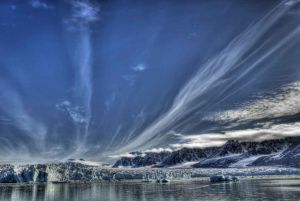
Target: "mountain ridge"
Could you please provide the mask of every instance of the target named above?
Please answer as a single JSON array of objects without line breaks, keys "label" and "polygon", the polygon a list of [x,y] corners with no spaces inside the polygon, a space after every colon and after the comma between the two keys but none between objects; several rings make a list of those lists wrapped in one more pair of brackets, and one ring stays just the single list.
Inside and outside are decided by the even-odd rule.
[{"label": "mountain ridge", "polygon": [[161,153],[148,152],[135,156],[136,152],[132,152],[133,157],[123,157],[116,162],[112,167],[131,167],[135,168],[148,166],[153,167],[172,167],[172,166],[188,162],[196,162],[190,167],[197,168],[223,168],[234,167],[257,166],[279,166],[300,167],[300,137],[297,136],[293,137],[288,137],[280,139],[273,139],[261,141],[248,141],[228,140],[224,145],[219,147],[199,148],[185,148],[170,152],[159,152]]}]

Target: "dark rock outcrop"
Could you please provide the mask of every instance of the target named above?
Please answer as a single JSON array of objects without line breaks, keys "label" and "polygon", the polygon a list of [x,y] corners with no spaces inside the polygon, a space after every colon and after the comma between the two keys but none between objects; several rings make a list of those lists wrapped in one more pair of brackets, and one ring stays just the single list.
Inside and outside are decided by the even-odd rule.
[{"label": "dark rock outcrop", "polygon": [[242,143],[239,142],[235,140],[229,140],[227,143],[220,148],[220,152],[217,154],[220,156],[225,156],[231,154],[243,153],[244,151]]},{"label": "dark rock outcrop", "polygon": [[167,157],[172,153],[168,152],[162,152],[158,153],[152,152],[148,152],[143,155],[139,153],[133,152],[132,155],[138,155],[134,157],[123,157],[114,164],[113,167],[121,167],[119,166],[126,167],[140,167],[151,166],[156,165],[160,163]]},{"label": "dark rock outcrop", "polygon": [[10,165],[2,165],[2,168],[0,170],[0,183],[15,183],[17,182],[16,178],[14,174],[14,166]]},{"label": "dark rock outcrop", "polygon": [[166,157],[164,159],[161,164],[163,166],[170,166],[178,164],[185,162],[201,160],[200,159],[207,157],[207,153],[206,153],[201,149],[191,149],[185,148],[177,151],[175,151],[173,152]]}]

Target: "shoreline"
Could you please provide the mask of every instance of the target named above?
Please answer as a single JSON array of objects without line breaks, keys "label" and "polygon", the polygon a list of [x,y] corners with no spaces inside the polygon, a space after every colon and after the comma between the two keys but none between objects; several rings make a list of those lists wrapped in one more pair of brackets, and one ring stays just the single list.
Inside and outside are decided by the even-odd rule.
[{"label": "shoreline", "polygon": [[[43,185],[47,185],[51,184],[51,185],[72,184],[97,184],[102,183],[100,184],[121,183],[130,183],[134,184],[137,183],[141,183],[148,184],[146,183],[161,185],[167,185],[171,183],[184,183],[200,181],[204,181],[210,183],[209,177],[198,177],[196,178],[172,180],[171,180],[167,183],[157,183],[154,181],[149,181],[145,182],[145,181],[139,179],[127,180],[115,180],[107,181],[109,180],[95,181],[78,181],[56,182],[32,182],[10,183],[0,183],[0,187],[3,187],[8,186],[6,187],[15,186],[22,186]],[[238,182],[233,182],[233,183],[237,183],[240,181],[255,180],[259,181],[260,180],[300,180],[300,175],[264,175],[260,176],[240,176]],[[219,184],[226,183],[230,183],[232,182],[217,182],[218,185]],[[211,183],[215,185],[216,183]]]}]

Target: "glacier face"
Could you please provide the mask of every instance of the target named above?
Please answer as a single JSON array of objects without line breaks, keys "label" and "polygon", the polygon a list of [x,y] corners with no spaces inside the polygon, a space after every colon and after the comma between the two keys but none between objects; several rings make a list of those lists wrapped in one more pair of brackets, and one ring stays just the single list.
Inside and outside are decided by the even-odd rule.
[{"label": "glacier face", "polygon": [[53,163],[30,165],[0,165],[0,183],[33,183],[50,182],[54,183],[75,182],[113,182],[133,180],[142,181],[152,181],[154,182],[165,179],[169,181],[178,180],[183,180],[209,177],[215,175],[225,174],[235,176],[256,176],[279,175],[293,175],[300,174],[299,168],[273,167],[264,167],[230,168],[225,169],[223,168],[180,168],[176,169],[170,168],[106,168],[99,166],[92,166],[71,162],[64,162],[62,163]]},{"label": "glacier face", "polygon": [[173,171],[169,170],[157,169],[145,169],[133,170],[106,168],[99,166],[94,166],[86,165],[78,163],[70,162],[63,162],[61,163],[53,163],[33,165],[0,165],[0,183],[19,183],[52,182],[89,182],[110,181],[133,180],[146,180],[169,179],[191,179],[192,171],[179,170]]}]

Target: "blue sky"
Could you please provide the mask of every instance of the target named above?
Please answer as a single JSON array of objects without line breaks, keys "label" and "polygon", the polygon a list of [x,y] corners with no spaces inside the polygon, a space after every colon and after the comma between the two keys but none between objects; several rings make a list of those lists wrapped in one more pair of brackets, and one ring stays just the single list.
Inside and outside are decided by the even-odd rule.
[{"label": "blue sky", "polygon": [[[294,101],[298,99],[299,63],[299,41],[297,23],[299,16],[297,1],[242,1],[238,0],[186,1],[159,0],[149,1],[119,0],[121,1],[55,0],[1,0],[0,7],[0,139],[1,143],[0,154],[5,158],[13,160],[34,157],[39,158],[60,159],[71,157],[83,157],[91,159],[101,159],[106,156],[130,151],[164,147],[174,147],[191,146],[200,141],[203,134],[228,134],[249,129],[262,129],[273,130],[285,122],[296,128],[298,119],[298,108]],[[282,111],[276,110],[282,104],[290,106]],[[189,136],[200,136],[196,141]]]}]

